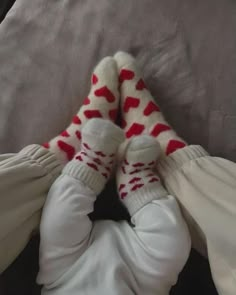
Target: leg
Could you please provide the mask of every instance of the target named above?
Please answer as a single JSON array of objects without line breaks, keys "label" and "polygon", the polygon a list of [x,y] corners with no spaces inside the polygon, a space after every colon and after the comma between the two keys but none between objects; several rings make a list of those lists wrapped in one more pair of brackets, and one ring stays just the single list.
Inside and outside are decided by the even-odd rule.
[{"label": "leg", "polygon": [[120,128],[116,126],[111,122],[99,119],[94,119],[87,123],[82,131],[82,149],[68,165],[64,169],[62,174],[51,187],[43,212],[40,230],[41,235],[40,254],[40,272],[38,278],[38,282],[48,287],[58,279],[61,275],[67,271],[83,252],[86,249],[92,227],[92,224],[88,216],[93,210],[94,201],[105,185],[110,175],[116,151],[119,145],[123,140],[123,133]]},{"label": "leg", "polygon": [[[161,159],[157,166],[165,185],[171,194],[175,196],[180,203],[190,230],[193,244],[202,254],[208,253],[209,258],[214,280],[218,290],[224,294],[234,294],[236,287],[235,271],[236,267],[235,254],[236,236],[234,228],[236,221],[236,200],[235,196],[236,186],[236,165],[226,160],[209,157],[207,153],[199,146],[186,146],[186,144],[174,131],[165,120],[160,108],[155,104],[152,96],[143,83],[140,83],[142,80],[135,61],[132,57],[124,53],[120,53],[115,56],[121,75],[123,69],[129,70],[133,72],[133,77],[126,81],[122,81],[121,92],[123,91],[122,97],[126,97],[128,93],[142,97],[138,105],[139,119],[143,113],[143,131],[146,130],[160,142],[162,152]],[[135,113],[130,110],[126,112],[125,103],[127,102],[124,100],[123,116],[129,124],[134,123],[137,117],[137,110]]]},{"label": "leg", "polygon": [[209,156],[200,146],[189,146],[172,154],[171,156],[161,161],[159,166],[159,170],[169,192],[176,195],[184,210],[189,221],[190,224],[193,220],[198,231],[202,231],[205,236],[213,278],[217,288],[220,294],[234,294],[236,287],[236,278],[235,274],[236,266],[236,233],[235,229],[236,219],[236,164],[224,159]]},{"label": "leg", "polygon": [[59,174],[62,168],[60,164],[52,153],[41,147],[36,145],[32,145],[25,148],[17,154],[0,155],[0,160],[0,245],[0,273],[4,271],[14,260],[27,244],[33,231],[38,228],[40,217],[42,207],[49,189],[55,179]]},{"label": "leg", "polygon": [[182,217],[176,201],[172,196],[168,196],[167,192],[162,186],[159,178],[154,171],[157,156],[160,151],[159,143],[153,138],[149,136],[140,136],[132,139],[128,146],[125,154],[125,158],[117,173],[118,190],[121,200],[130,212],[132,222],[137,235],[142,242],[146,251],[150,254],[148,258],[143,252],[136,256],[143,257],[138,263],[144,266],[148,265],[148,272],[155,280],[159,290],[163,290],[163,293],[167,293],[176,282],[179,274],[187,260],[190,250],[190,239],[187,227]]},{"label": "leg", "polygon": [[[234,225],[236,224],[236,199],[235,195],[236,189],[236,164],[222,159],[210,157],[200,146],[188,146],[174,131],[165,120],[160,108],[156,105],[152,96],[146,88],[138,69],[135,60],[129,55],[125,53],[120,53],[115,56],[120,72],[120,76],[124,75],[124,70],[132,72],[133,76],[125,79],[121,79],[121,98],[123,102],[123,117],[128,123],[126,128],[136,123],[137,118],[144,118],[138,122],[142,124],[141,132],[145,131],[149,133],[159,141],[162,151],[161,156],[162,160],[158,162],[157,168],[168,191],[176,197],[180,203],[190,230],[193,244],[193,246],[203,254],[208,253],[209,258],[214,280],[218,290],[223,294],[234,294],[236,287],[236,269],[235,252],[236,245]],[[140,101],[136,103],[138,108],[134,110],[126,107],[126,99],[127,95],[141,97]],[[132,133],[128,132],[125,136],[129,137]]]},{"label": "leg", "polygon": [[[146,133],[156,138],[160,144],[161,151],[160,152],[160,158],[162,158],[173,153],[173,152],[186,146],[186,142],[178,136],[165,119],[159,107],[155,102],[154,98],[147,88],[145,84],[135,59],[130,55],[124,52],[120,52],[115,55],[118,67],[121,93],[121,108],[123,125],[128,143],[134,136]],[[205,254],[206,250],[204,235],[193,219],[188,216],[188,223],[192,238],[193,245],[200,253]],[[121,156],[125,152],[120,149]]]},{"label": "leg", "polygon": [[80,131],[83,125],[90,119],[94,117],[101,117],[115,121],[118,104],[118,76],[116,64],[113,58],[107,57],[101,61],[95,69],[92,79],[92,87],[88,98],[85,99],[84,104],[78,113],[73,119],[71,125],[63,132],[42,147],[38,146],[32,146],[25,149],[17,155],[4,155],[0,156],[0,273],[12,262],[26,245],[29,240],[31,232],[38,227],[40,218],[41,210],[49,190],[53,182],[61,171],[63,165],[68,161],[72,159],[76,152],[80,149],[81,137]]}]

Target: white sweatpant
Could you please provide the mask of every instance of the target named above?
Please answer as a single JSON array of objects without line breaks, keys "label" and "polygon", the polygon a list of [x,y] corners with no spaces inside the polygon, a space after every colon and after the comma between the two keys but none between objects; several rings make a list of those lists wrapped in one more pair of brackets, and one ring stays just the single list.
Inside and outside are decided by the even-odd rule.
[{"label": "white sweatpant", "polygon": [[[92,223],[87,215],[93,211],[94,202],[97,198],[93,191],[80,181],[76,170],[78,161],[66,166],[62,174],[51,187],[43,212],[40,229],[41,236],[40,255],[40,272],[38,278],[38,282],[45,285],[43,294],[66,294],[66,290],[70,290],[70,294],[108,294],[133,294],[168,294],[169,290],[176,282],[179,274],[187,260],[190,250],[190,236],[175,199],[171,196],[160,199],[157,192],[157,199],[146,205],[132,216],[133,227],[126,222],[101,221]],[[100,275],[99,271],[102,271],[103,280],[99,280]],[[97,272],[92,271],[95,267]]]}]

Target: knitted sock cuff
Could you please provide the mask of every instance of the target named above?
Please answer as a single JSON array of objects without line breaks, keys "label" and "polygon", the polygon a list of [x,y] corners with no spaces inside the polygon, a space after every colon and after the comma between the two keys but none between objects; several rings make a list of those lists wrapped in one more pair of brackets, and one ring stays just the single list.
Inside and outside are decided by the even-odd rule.
[{"label": "knitted sock cuff", "polygon": [[100,194],[104,187],[106,183],[106,179],[100,173],[93,170],[89,167],[88,167],[86,163],[80,162],[77,161],[79,160],[73,160],[67,164],[63,170],[63,174],[66,174],[82,182],[92,190],[96,193],[96,195]]},{"label": "knitted sock cuff", "polygon": [[138,211],[147,204],[154,200],[161,199],[167,196],[169,194],[168,193],[162,185],[161,183],[154,183],[156,184],[151,185],[153,184],[148,185],[148,187],[144,187],[140,189],[135,192],[130,194],[122,200],[122,202],[127,208],[131,216],[131,217]]}]

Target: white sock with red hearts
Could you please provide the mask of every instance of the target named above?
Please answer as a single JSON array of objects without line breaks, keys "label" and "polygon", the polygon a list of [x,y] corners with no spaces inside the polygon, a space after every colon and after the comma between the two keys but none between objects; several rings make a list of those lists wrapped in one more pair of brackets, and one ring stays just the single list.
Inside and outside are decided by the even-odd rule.
[{"label": "white sock with red hearts", "polygon": [[101,192],[109,178],[111,174],[113,166],[115,163],[115,158],[117,150],[119,146],[125,139],[123,130],[110,121],[101,119],[92,119],[86,124],[82,130],[82,136],[81,151],[76,154],[74,158],[69,165],[70,168],[66,167],[67,171],[69,169],[76,170],[76,174],[80,180],[89,187],[97,194]]},{"label": "white sock with red hearts", "polygon": [[185,147],[186,143],[176,133],[166,121],[154,99],[147,88],[141,75],[135,60],[132,56],[124,52],[118,52],[114,57],[118,66],[121,97],[122,127],[124,128],[127,140],[138,135],[147,133],[156,138],[159,142],[161,147],[162,155],[168,155],[181,148]]},{"label": "white sock with red hearts", "polygon": [[143,135],[141,136],[133,137],[129,142],[122,162],[117,169],[117,188],[121,200],[127,208],[131,216],[148,203],[155,199],[162,198],[168,194],[161,184],[159,177],[154,170],[157,159],[160,153],[160,145],[156,139],[147,135]]},{"label": "white sock with red hearts", "polygon": [[106,57],[96,67],[92,76],[92,83],[89,95],[85,99],[83,104],[78,113],[73,117],[72,122],[67,129],[47,143],[43,144],[43,146],[53,152],[59,160],[63,163],[69,162],[80,149],[81,139],[81,130],[86,122],[92,118],[101,118],[110,120],[115,122],[117,116],[119,100],[117,65],[113,57]]}]

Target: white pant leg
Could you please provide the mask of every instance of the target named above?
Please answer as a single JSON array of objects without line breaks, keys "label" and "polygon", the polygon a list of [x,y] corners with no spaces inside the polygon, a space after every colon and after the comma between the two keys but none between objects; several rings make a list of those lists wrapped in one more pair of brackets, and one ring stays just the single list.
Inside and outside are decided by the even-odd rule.
[{"label": "white pant leg", "polygon": [[193,242],[198,242],[192,245],[200,250],[207,246],[207,252],[209,259],[213,279],[219,294],[226,295],[236,295],[236,189],[236,164],[225,159],[209,156],[207,152],[200,146],[188,146],[179,150],[158,162],[158,169],[168,191],[175,195],[185,212],[187,222],[190,228]]},{"label": "white pant leg", "polygon": [[172,196],[167,196],[166,198],[155,200],[140,209],[132,218],[132,222],[135,226],[134,229],[148,251],[153,258],[153,262],[158,270],[157,277],[161,279],[161,283],[165,286],[171,286],[175,284],[179,274],[187,261],[190,251],[191,243],[188,229],[182,217],[180,210],[176,201]]},{"label": "white pant leg", "polygon": [[0,274],[12,263],[25,247],[30,239],[33,231],[38,230],[42,208],[46,199],[48,192],[53,182],[61,172],[62,166],[51,152],[44,148],[38,145],[31,145],[26,147],[16,154],[8,154],[0,155]]},{"label": "white pant leg", "polygon": [[96,196],[94,192],[77,179],[70,175],[64,173],[55,181],[50,190],[43,212],[40,228],[41,237],[40,250],[40,270],[37,283],[47,285],[54,283],[62,274],[64,274],[86,249],[92,226],[92,223],[87,215],[93,211],[93,206]]}]

